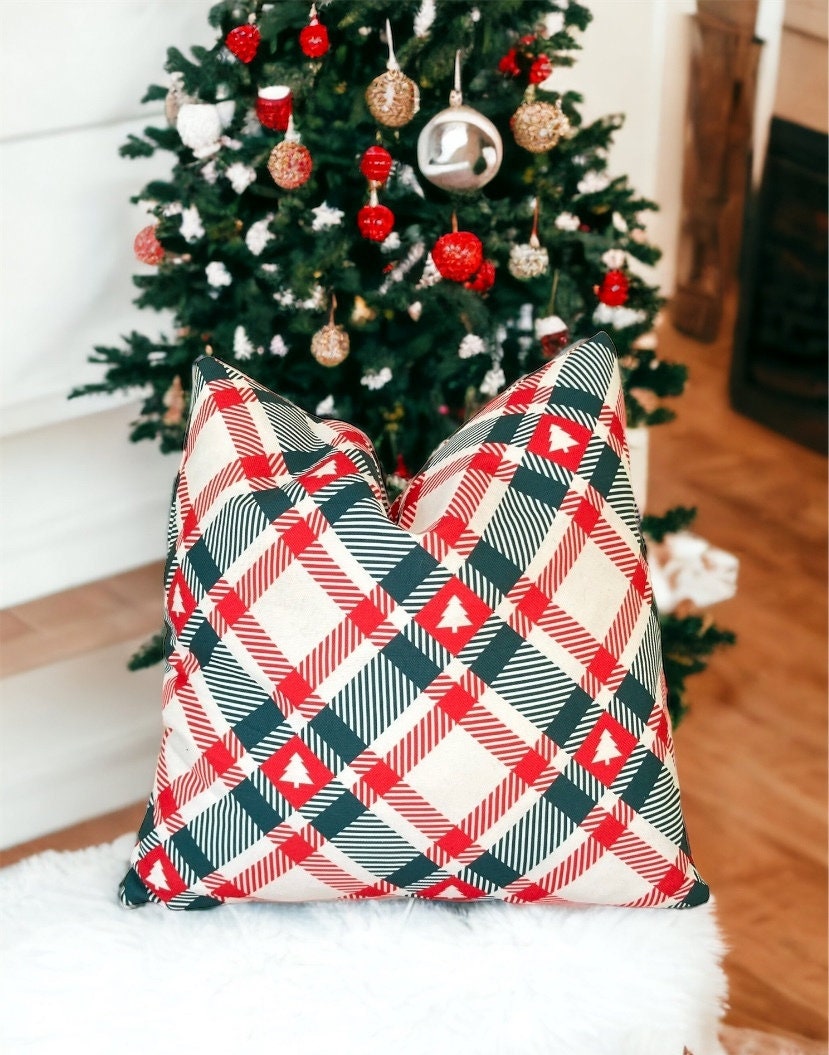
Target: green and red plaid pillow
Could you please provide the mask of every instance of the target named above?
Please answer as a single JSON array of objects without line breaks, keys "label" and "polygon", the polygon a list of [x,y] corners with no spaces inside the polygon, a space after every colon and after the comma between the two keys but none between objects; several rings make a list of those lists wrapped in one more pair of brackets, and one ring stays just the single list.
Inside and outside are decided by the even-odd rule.
[{"label": "green and red plaid pillow", "polygon": [[387,897],[684,907],[706,902],[709,891],[694,868],[685,834],[665,696],[659,629],[629,476],[621,382],[612,342],[602,334],[573,346],[502,393],[439,447],[390,512],[375,454],[363,433],[338,421],[319,420],[212,357],[196,362],[188,435],[171,512],[166,588],[169,649],[163,688],[163,735],[152,796],[120,897],[127,905],[159,901],[174,909],[205,908],[231,900],[298,901]]}]

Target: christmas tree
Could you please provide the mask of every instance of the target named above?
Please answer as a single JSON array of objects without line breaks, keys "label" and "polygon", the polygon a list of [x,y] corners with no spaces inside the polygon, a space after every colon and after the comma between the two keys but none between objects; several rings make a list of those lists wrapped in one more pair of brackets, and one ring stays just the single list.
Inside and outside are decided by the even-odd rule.
[{"label": "christmas tree", "polygon": [[[537,367],[572,340],[606,329],[616,343],[625,386],[629,427],[659,424],[674,416],[662,400],[682,394],[686,368],[658,357],[652,330],[662,299],[646,275],[660,254],[646,239],[645,217],[655,204],[636,195],[625,177],[608,173],[608,152],[620,119],[607,117],[585,125],[565,74],[591,15],[580,3],[545,0],[330,0],[317,8],[295,0],[227,0],[212,7],[209,17],[217,35],[214,47],[168,52],[169,86],[151,85],[144,101],[165,101],[168,127],[150,127],[121,148],[127,158],[168,151],[174,160],[170,179],[153,181],[137,195],[154,219],[135,239],[136,256],[154,270],[135,276],[139,307],[172,312],[173,327],[159,339],[132,332],[119,347],[98,347],[92,360],[105,366],[103,380],[72,394],[140,389],[145,396],[130,439],[153,439],[167,452],[182,446],[191,364],[198,355],[214,353],[310,411],[355,422],[375,441],[392,496],[438,443],[503,387]],[[692,615],[664,617],[663,628],[672,712],[682,712],[685,680],[729,634]],[[685,510],[647,519],[654,539],[689,522]],[[153,643],[135,659],[137,665],[158,657]]]}]

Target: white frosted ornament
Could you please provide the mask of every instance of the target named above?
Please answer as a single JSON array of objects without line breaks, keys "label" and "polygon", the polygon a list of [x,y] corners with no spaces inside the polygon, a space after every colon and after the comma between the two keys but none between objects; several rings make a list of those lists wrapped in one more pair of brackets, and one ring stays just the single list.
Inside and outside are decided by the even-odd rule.
[{"label": "white frosted ornament", "polygon": [[549,255],[547,249],[541,246],[537,233],[539,204],[536,197],[534,208],[533,224],[529,242],[516,245],[511,248],[508,266],[510,273],[519,280],[528,280],[546,274],[549,268]]},{"label": "white frosted ornament", "polygon": [[418,165],[423,176],[436,186],[448,191],[466,191],[480,189],[492,180],[500,168],[503,155],[503,143],[500,134],[492,121],[476,110],[463,104],[461,88],[460,59],[461,52],[457,50],[455,62],[455,84],[450,96],[450,106],[436,114],[425,126],[418,137],[417,152]]},{"label": "white frosted ornament", "polygon": [[219,149],[222,130],[222,122],[219,109],[215,104],[199,103],[186,103],[180,107],[176,122],[176,127],[184,145],[189,147],[198,158],[208,157]]}]

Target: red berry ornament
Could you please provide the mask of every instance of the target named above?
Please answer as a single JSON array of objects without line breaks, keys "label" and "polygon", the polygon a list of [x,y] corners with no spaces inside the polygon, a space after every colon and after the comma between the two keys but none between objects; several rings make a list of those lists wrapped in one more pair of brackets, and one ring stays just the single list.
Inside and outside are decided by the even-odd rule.
[{"label": "red berry ornament", "polygon": [[624,305],[628,299],[629,281],[625,273],[616,268],[607,272],[596,292],[599,300],[603,303],[612,307]]},{"label": "red berry ornament", "polygon": [[464,282],[465,288],[479,293],[484,294],[493,286],[495,279],[496,271],[494,263],[489,260],[484,260],[479,270],[468,281]]},{"label": "red berry ornament", "polygon": [[144,264],[157,265],[161,263],[165,256],[165,250],[156,236],[156,225],[148,225],[138,232],[134,240],[134,252],[137,259]]},{"label": "red berry ornament", "polygon": [[431,255],[435,265],[442,277],[457,282],[464,282],[480,270],[483,262],[483,247],[481,241],[473,233],[455,230],[437,239]]},{"label": "red berry ornament", "polygon": [[309,25],[302,29],[299,36],[300,46],[304,54],[310,58],[318,58],[324,55],[329,49],[329,38],[327,28],[319,22],[316,12],[315,6],[312,6]]},{"label": "red berry ornament", "polygon": [[236,27],[228,33],[225,39],[225,43],[229,50],[242,62],[246,64],[253,60],[257,52],[261,38],[260,30],[254,25],[249,24]]},{"label": "red berry ornament", "polygon": [[360,163],[360,171],[367,179],[381,184],[386,182],[390,173],[393,161],[391,154],[384,147],[374,144],[363,153]]},{"label": "red berry ornament", "polygon": [[529,82],[532,84],[539,84],[547,79],[553,72],[553,67],[547,55],[541,54],[535,60],[530,67],[529,74]]},{"label": "red berry ornament", "polygon": [[366,239],[380,243],[386,239],[394,227],[395,218],[391,209],[384,205],[375,202],[364,206],[358,211],[357,221],[360,234]]}]

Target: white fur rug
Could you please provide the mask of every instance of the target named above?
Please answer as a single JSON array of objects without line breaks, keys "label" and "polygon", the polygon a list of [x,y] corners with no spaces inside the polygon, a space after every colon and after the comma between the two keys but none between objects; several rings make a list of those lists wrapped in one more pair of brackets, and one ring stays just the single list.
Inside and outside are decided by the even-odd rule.
[{"label": "white fur rug", "polygon": [[119,906],[115,892],[133,841],[127,835],[113,843],[73,853],[46,852],[0,872],[0,917],[3,939],[0,1047],[4,1052],[100,1055],[165,1055],[198,1053],[300,1055],[679,1055],[722,1055],[716,1038],[727,988],[722,968],[723,945],[711,906],[691,910],[523,907],[487,904],[464,907],[416,902],[333,903],[298,906],[243,904],[200,913],[174,913],[153,905],[130,911]]}]

